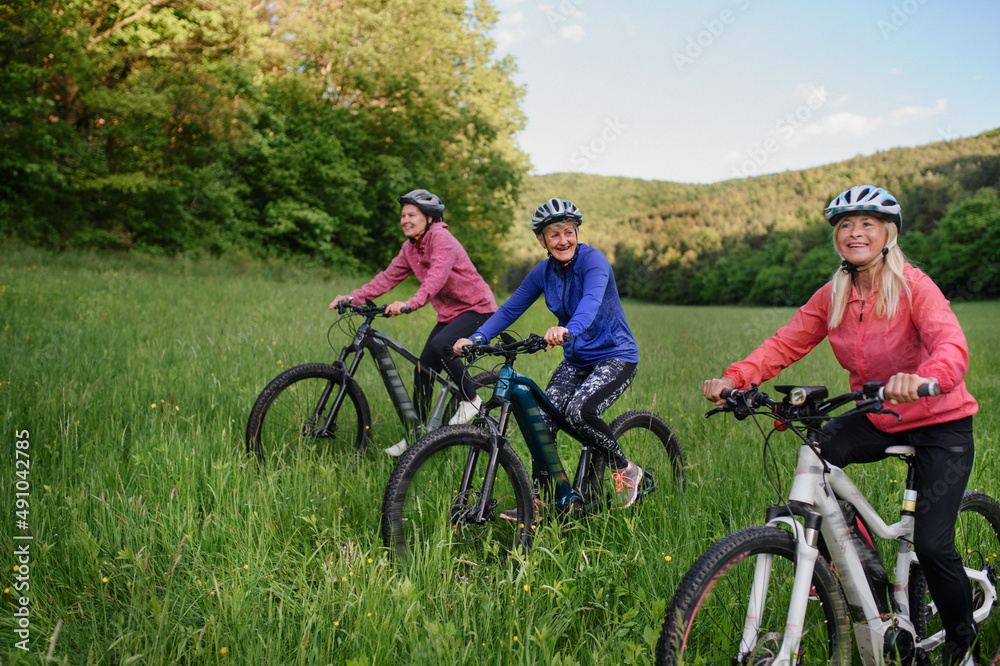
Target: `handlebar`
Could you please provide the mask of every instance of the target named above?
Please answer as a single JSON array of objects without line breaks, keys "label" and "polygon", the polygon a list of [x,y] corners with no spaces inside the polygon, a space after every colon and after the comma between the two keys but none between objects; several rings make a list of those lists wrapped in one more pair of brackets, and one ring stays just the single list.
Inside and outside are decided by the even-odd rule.
[{"label": "handlebar", "polygon": [[[804,423],[827,419],[830,412],[851,402],[857,403],[849,413],[882,413],[897,414],[882,405],[887,399],[884,384],[880,382],[868,382],[856,391],[845,393],[829,398],[827,388],[823,386],[797,386],[779,385],[774,388],[785,396],[780,402],[775,400],[755,386],[745,390],[725,389],[719,393],[726,403],[706,413],[705,418],[721,412],[732,412],[737,419],[741,420],[764,410],[784,422],[797,421]],[[941,394],[938,382],[930,382],[918,388],[918,396],[931,397]]]},{"label": "handlebar", "polygon": [[[521,353],[534,353],[548,349],[549,345],[542,336],[533,333],[523,340],[514,340],[505,334],[501,334],[506,337],[505,341],[498,345],[478,344],[467,345],[462,348],[462,356],[471,361],[480,356],[501,356],[511,359]],[[567,342],[573,339],[572,334],[566,333],[563,338],[563,342]]]},{"label": "handlebar", "polygon": [[[365,305],[355,305],[349,302],[342,301],[335,306],[339,314],[342,315],[348,312],[366,317],[371,316],[371,317],[380,316],[389,317],[394,316],[385,312],[386,306],[378,306],[369,300]],[[413,308],[403,307],[400,313],[407,314],[413,312]]]}]

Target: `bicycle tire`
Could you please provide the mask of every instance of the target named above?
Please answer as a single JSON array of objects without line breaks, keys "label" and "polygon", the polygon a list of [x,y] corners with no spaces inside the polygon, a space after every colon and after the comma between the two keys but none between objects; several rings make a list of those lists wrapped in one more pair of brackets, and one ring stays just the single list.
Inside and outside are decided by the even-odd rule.
[{"label": "bicycle tire", "polygon": [[[701,663],[769,663],[779,646],[785,625],[788,601],[795,564],[795,541],[791,533],[777,527],[751,527],[732,534],[717,542],[695,562],[677,589],[665,618],[656,651],[656,665],[661,666]],[[814,591],[808,604],[797,663],[851,664],[851,640],[849,623],[834,573],[825,558],[817,557],[813,578]],[[740,660],[739,651],[756,562],[759,555],[773,555],[769,589],[761,618],[761,628],[756,645]]]},{"label": "bicycle tire", "polygon": [[[248,420],[245,440],[248,453],[253,454],[262,462],[270,455],[280,455],[283,450],[292,450],[295,454],[324,441],[323,451],[336,453],[347,450],[361,456],[366,450],[371,422],[369,406],[361,387],[338,367],[320,363],[311,363],[293,367],[276,376],[263,390],[255,402]],[[329,408],[342,385],[345,390],[345,395],[331,432],[317,433],[315,425],[325,420]],[[328,386],[330,390],[329,397],[317,416],[318,400]]]},{"label": "bicycle tire", "polygon": [[[956,547],[966,567],[986,572],[992,583],[996,586],[1000,551],[1000,503],[984,493],[966,490],[960,505],[956,521]],[[920,641],[942,630],[936,607],[931,601],[925,577],[920,566],[917,562],[911,568],[909,587],[910,615]],[[976,663],[995,664],[1000,656],[1000,603],[995,602],[988,616],[978,624],[977,644],[979,655]],[[978,609],[985,600],[983,589],[972,582],[973,598],[973,607]],[[926,654],[935,662],[940,661],[934,657],[940,646]]]},{"label": "bicycle tire", "polygon": [[[484,525],[476,524],[465,519],[461,510],[475,505],[481,495],[481,483],[490,452],[490,434],[483,428],[471,425],[444,426],[423,437],[403,455],[391,474],[383,500],[381,529],[383,541],[399,560],[406,560],[415,553],[429,553],[444,548],[460,561],[484,562],[495,556],[503,559],[512,551],[527,552],[532,538],[533,500],[531,485],[523,464],[507,443],[500,449],[498,471],[494,482],[493,497]],[[459,492],[463,473],[471,455],[475,460],[473,488]],[[500,511],[515,507],[521,520],[515,522],[500,518]]]},{"label": "bicycle tire", "polygon": [[651,475],[651,481],[646,477],[640,486],[640,499],[653,492],[667,496],[673,496],[686,490],[686,477],[683,453],[676,435],[665,420],[650,411],[642,410],[631,410],[620,415],[609,425],[625,457]]}]

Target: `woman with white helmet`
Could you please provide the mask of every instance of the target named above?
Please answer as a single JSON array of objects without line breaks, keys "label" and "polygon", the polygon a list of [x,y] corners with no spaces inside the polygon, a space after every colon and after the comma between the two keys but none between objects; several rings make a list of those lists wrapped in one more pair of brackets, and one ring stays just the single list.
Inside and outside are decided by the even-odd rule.
[{"label": "woman with white helmet", "polygon": [[[451,357],[452,342],[468,335],[484,322],[497,308],[492,291],[480,275],[465,250],[449,231],[443,220],[444,204],[438,196],[424,189],[417,189],[398,198],[401,208],[400,224],[407,239],[387,268],[378,274],[368,283],[346,295],[337,295],[330,304],[330,310],[343,301],[374,299],[389,291],[412,274],[419,280],[420,286],[414,295],[406,301],[396,301],[386,306],[386,312],[394,316],[401,314],[404,308],[415,310],[430,302],[437,314],[437,323],[429,335],[415,373],[415,402],[421,418],[425,418],[431,390],[431,380],[420,370],[421,366],[439,372],[445,369],[461,388],[464,398],[450,424],[467,422],[477,414],[481,400],[461,361]],[[389,455],[400,456],[408,446],[405,439],[385,450]]]},{"label": "woman with white helmet", "polygon": [[[530,227],[549,256],[533,268],[509,300],[472,335],[455,343],[454,352],[459,353],[474,340],[484,344],[507,328],[543,294],[548,308],[557,318],[558,324],[548,329],[543,338],[552,346],[564,346],[564,360],[559,364],[546,388],[546,395],[576,429],[596,445],[611,465],[617,493],[616,508],[625,508],[635,502],[643,470],[624,457],[609,427],[600,417],[631,383],[637,371],[638,348],[624,314],[611,267],[605,256],[594,248],[577,242],[577,230],[583,219],[579,210],[571,201],[553,198],[537,207]],[[555,426],[544,412],[543,416],[554,435]],[[505,511],[504,518],[516,519],[515,515]],[[567,332],[572,337],[564,344]]]},{"label": "woman with white helmet", "polygon": [[[731,365],[720,378],[704,381],[703,396],[719,405],[722,389],[745,388],[772,378],[827,337],[838,362],[849,372],[852,391],[869,381],[883,382],[892,408],[903,420],[889,414],[837,417],[823,429],[829,438],[822,446],[822,456],[837,466],[883,460],[887,446],[902,444],[915,446],[915,469],[918,497],[914,546],[946,631],[945,664],[960,664],[975,637],[971,587],[954,544],[957,513],[974,460],[972,416],[979,407],[966,388],[964,377],[969,365],[966,338],[946,298],[931,278],[907,262],[896,241],[903,222],[898,201],[882,188],[866,185],[853,187],[834,198],[823,213],[834,229],[833,243],[843,262],[832,278],[799,309],[790,322],[743,360]],[[917,388],[932,381],[940,384],[941,396],[919,399]]]}]

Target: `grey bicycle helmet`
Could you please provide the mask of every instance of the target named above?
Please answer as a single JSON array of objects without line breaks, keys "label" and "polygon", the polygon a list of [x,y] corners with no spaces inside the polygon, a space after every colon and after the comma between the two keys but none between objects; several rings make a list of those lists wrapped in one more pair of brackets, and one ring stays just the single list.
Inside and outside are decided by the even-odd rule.
[{"label": "grey bicycle helmet", "polygon": [[425,215],[432,218],[443,218],[443,213],[445,206],[438,196],[424,189],[418,189],[410,192],[399,197],[398,201],[400,205],[413,204]]},{"label": "grey bicycle helmet", "polygon": [[843,214],[855,212],[876,212],[888,217],[896,224],[897,230],[901,231],[902,223],[901,208],[896,198],[882,188],[870,185],[853,186],[832,200],[824,212],[826,218],[833,226]]},{"label": "grey bicycle helmet", "polygon": [[540,234],[545,227],[551,224],[565,220],[574,220],[578,225],[582,223],[582,215],[580,211],[571,201],[556,198],[552,198],[536,208],[531,221],[531,229],[536,235]]}]

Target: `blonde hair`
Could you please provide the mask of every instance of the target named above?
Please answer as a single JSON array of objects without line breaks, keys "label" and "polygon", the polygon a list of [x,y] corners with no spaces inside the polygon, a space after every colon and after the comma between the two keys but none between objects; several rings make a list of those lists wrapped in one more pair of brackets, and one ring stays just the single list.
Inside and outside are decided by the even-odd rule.
[{"label": "blonde hair", "polygon": [[[906,258],[896,242],[898,235],[898,229],[895,223],[880,218],[888,233],[886,245],[889,249],[882,261],[869,269],[876,272],[873,279],[879,288],[875,306],[875,316],[879,318],[891,318],[896,314],[901,293],[905,292],[909,300],[911,297],[910,290],[903,273]],[[831,306],[827,328],[834,329],[841,323],[851,294],[853,274],[839,267],[831,279]],[[836,248],[836,230],[834,236],[834,245]],[[866,213],[873,217],[877,215]]]}]

